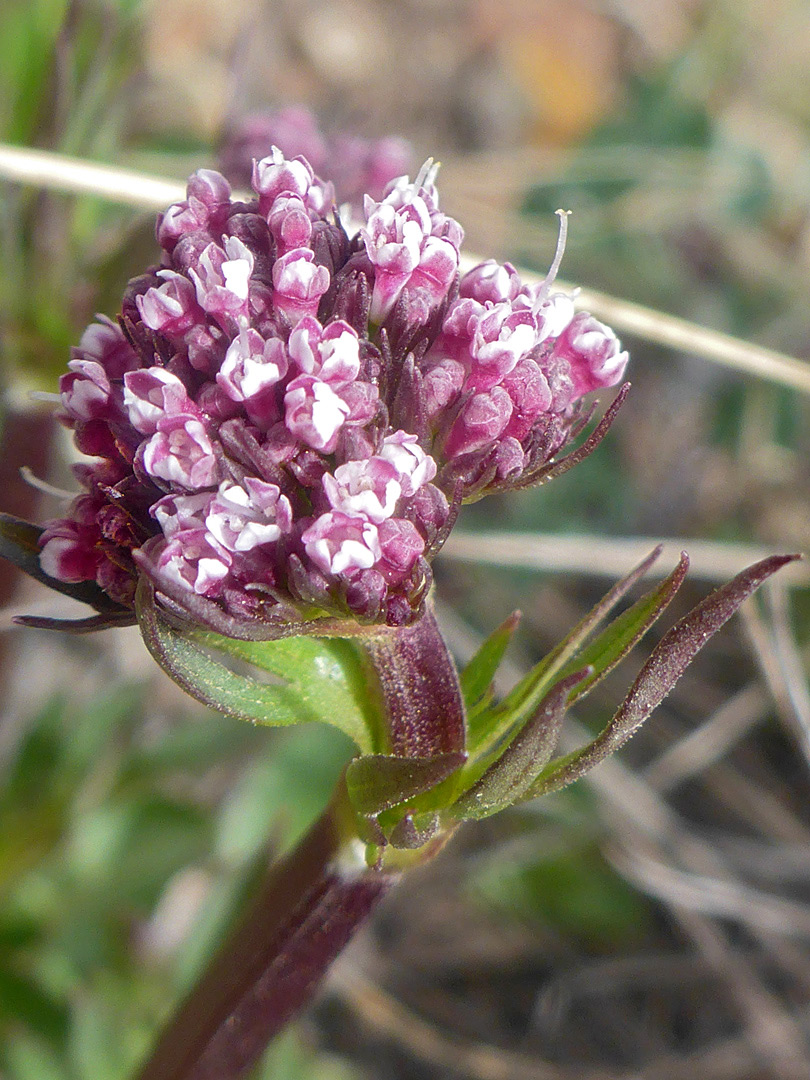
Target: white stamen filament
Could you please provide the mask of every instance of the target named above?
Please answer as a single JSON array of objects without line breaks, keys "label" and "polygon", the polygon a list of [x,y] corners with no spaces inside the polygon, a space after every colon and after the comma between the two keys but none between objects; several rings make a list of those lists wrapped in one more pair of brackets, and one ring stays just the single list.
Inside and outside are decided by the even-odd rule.
[{"label": "white stamen filament", "polygon": [[570,210],[557,209],[555,212],[559,219],[559,230],[557,244],[552,264],[537,293],[534,307],[535,313],[546,299],[555,280],[561,264],[565,249],[568,229],[568,217],[572,214]]},{"label": "white stamen filament", "polygon": [[34,474],[29,466],[22,466],[19,471],[22,478],[28,485],[44,494],[52,496],[62,500],[73,500],[80,492],[71,492],[53,485],[41,479]]}]

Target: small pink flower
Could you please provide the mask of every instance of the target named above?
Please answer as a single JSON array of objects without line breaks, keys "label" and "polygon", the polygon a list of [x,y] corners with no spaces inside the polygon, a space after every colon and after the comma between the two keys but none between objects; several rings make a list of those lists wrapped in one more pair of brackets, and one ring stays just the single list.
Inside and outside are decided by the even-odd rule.
[{"label": "small pink flower", "polygon": [[157,276],[163,279],[163,284],[149,289],[142,295],[136,296],[136,304],[144,324],[153,330],[175,337],[181,336],[184,332],[192,327],[199,317],[199,310],[194,287],[187,277],[169,269],[157,270]]},{"label": "small pink flower", "polygon": [[330,283],[330,275],[328,269],[315,263],[313,251],[307,248],[296,248],[288,252],[275,262],[272,273],[275,305],[292,323],[296,323],[306,316],[315,316],[322,296],[328,290]]},{"label": "small pink flower", "polygon": [[197,205],[202,204],[209,216],[224,208],[229,208],[231,196],[231,186],[225,177],[217,171],[201,168],[191,175],[188,182],[187,193],[189,202],[196,201]]},{"label": "small pink flower", "polygon": [[402,430],[398,430],[384,439],[377,456],[392,465],[396,472],[404,496],[409,497],[435,478],[438,469],[434,459],[423,451],[419,445],[417,437]]},{"label": "small pink flower", "polygon": [[281,196],[294,196],[300,198],[310,213],[321,217],[334,203],[334,191],[331,184],[324,184],[316,178],[310,165],[303,157],[296,157],[286,160],[280,151],[274,147],[270,155],[254,163],[252,186],[259,196],[259,208],[265,214],[269,213],[276,199]]},{"label": "small pink flower", "polygon": [[493,258],[474,267],[461,278],[459,285],[459,296],[463,298],[471,298],[482,304],[489,302],[495,304],[505,301],[512,302],[517,296],[521,287],[520,277],[512,264],[508,263],[500,264]]},{"label": "small pink flower", "polygon": [[236,337],[227,350],[222,366],[216,375],[216,382],[223,392],[234,402],[244,402],[247,413],[251,419],[261,427],[266,428],[277,419],[277,412],[275,388],[287,373],[289,364],[284,343],[275,337],[266,340],[252,327]]},{"label": "small pink flower", "polygon": [[212,444],[201,421],[184,415],[166,416],[158,422],[157,430],[143,447],[143,465],[146,472],[152,477],[192,490],[213,486],[218,480],[219,471]]},{"label": "small pink flower", "polygon": [[412,201],[396,207],[384,199],[381,204],[366,198],[366,225],[360,231],[368,256],[375,269],[370,316],[374,322],[383,322],[413,272],[419,266],[424,240],[430,236],[431,222],[426,205],[418,195]]},{"label": "small pink flower", "polygon": [[[573,299],[566,294],[557,292],[546,296],[539,304],[535,302],[531,304],[537,327],[538,342],[559,338],[574,318],[575,310]],[[531,302],[532,295],[531,291],[527,290],[527,299]],[[518,304],[522,301],[523,297],[518,297]]]},{"label": "small pink flower", "polygon": [[150,541],[143,549],[144,556],[153,564],[158,575],[199,595],[215,599],[221,592],[223,580],[228,576],[231,560],[229,553],[217,544],[204,529],[188,529],[176,532],[171,540]]},{"label": "small pink flower", "polygon": [[350,414],[350,407],[332,388],[328,383],[312,376],[301,375],[289,384],[284,400],[286,426],[293,435],[315,449],[330,454],[336,446],[338,432]]},{"label": "small pink flower", "polygon": [[234,553],[250,551],[257,547],[275,542],[285,532],[289,532],[292,526],[292,511],[288,499],[282,495],[278,486],[248,476],[242,486],[224,481],[208,507],[205,523],[209,534],[225,549]]},{"label": "small pink flower", "polygon": [[621,379],[628,359],[627,351],[621,351],[620,343],[612,330],[585,312],[579,312],[554,345],[553,356],[567,360],[570,366],[576,398],[596,389],[613,385]]},{"label": "small pink flower", "polygon": [[160,217],[157,228],[157,238],[162,247],[172,250],[183,236],[202,230],[207,223],[209,215],[206,206],[196,199],[189,199],[171,205]]},{"label": "small pink flower", "polygon": [[402,492],[398,471],[390,462],[377,457],[347,462],[336,469],[333,475],[328,473],[323,476],[323,487],[332,508],[344,514],[363,517],[377,524],[392,516]]},{"label": "small pink flower", "polygon": [[111,385],[103,366],[96,361],[74,359],[67,364],[71,372],[61,377],[59,385],[62,404],[67,413],[76,420],[83,421],[109,417],[111,412]]},{"label": "small pink flower", "polygon": [[457,274],[459,261],[457,248],[448,240],[431,235],[423,243],[418,264],[407,280],[408,300],[411,316],[416,321],[425,322],[447,294]]},{"label": "small pink flower", "polygon": [[354,381],[358,377],[360,369],[359,339],[356,331],[343,320],[333,321],[325,330],[315,318],[306,315],[297,325],[290,334],[288,345],[289,354],[297,369],[303,374],[312,375],[337,387]]},{"label": "small pink flower", "polygon": [[157,431],[159,422],[167,416],[197,416],[197,409],[189,397],[184,384],[179,378],[164,368],[157,366],[125,374],[124,379],[124,404],[130,422],[137,431],[143,434],[152,434]]},{"label": "small pink flower", "polygon": [[381,557],[377,526],[365,519],[333,511],[322,515],[303,533],[302,539],[308,556],[319,569],[328,574],[350,578],[360,571],[370,569]]},{"label": "small pink flower", "polygon": [[379,390],[375,385],[360,380],[340,386],[338,393],[349,410],[345,422],[350,425],[362,425],[373,419],[379,410]]},{"label": "small pink flower", "polygon": [[510,304],[504,302],[489,308],[477,319],[469,349],[472,362],[468,385],[470,389],[486,390],[498,383],[514,368],[520,359],[528,354],[537,343],[537,336],[534,318],[529,311],[515,311]]},{"label": "small pink flower", "polygon": [[189,267],[189,275],[195,284],[198,303],[205,311],[219,320],[247,315],[250,279],[254,266],[254,258],[252,253],[241,240],[232,236],[225,240],[224,249],[215,243],[209,244],[200,255],[195,266]]},{"label": "small pink flower", "polygon": [[158,522],[165,537],[171,539],[180,532],[205,528],[205,517],[213,496],[207,492],[189,495],[172,494],[163,497],[150,508],[150,515]]}]

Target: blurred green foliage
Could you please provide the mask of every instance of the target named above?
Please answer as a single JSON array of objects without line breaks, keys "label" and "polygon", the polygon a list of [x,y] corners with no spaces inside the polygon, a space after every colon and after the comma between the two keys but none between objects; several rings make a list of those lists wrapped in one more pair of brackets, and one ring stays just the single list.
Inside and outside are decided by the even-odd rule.
[{"label": "blurred green foliage", "polygon": [[[128,1075],[178,995],[188,986],[229,923],[247,886],[270,853],[288,847],[320,812],[352,747],[346,738],[326,727],[297,728],[278,736],[220,716],[194,715],[182,721],[145,726],[145,687],[119,686],[81,710],[66,699],[54,699],[24,726],[22,738],[7,760],[0,797],[0,1072],[10,1080],[111,1080]],[[175,895],[175,917],[183,918],[183,880],[203,882],[201,907],[180,947],[157,956],[143,944],[151,921]],[[273,1052],[288,1071],[307,1056],[291,1039]],[[225,788],[224,797],[212,798],[205,787]],[[339,1075],[317,1069],[312,1076]]]}]

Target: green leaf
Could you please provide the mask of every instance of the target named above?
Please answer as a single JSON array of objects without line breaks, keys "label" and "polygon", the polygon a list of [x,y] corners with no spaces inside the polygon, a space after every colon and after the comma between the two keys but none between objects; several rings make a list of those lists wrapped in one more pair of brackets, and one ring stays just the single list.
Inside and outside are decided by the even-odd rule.
[{"label": "green leaf", "polygon": [[526,792],[523,798],[528,799],[557,790],[576,780],[623,745],[627,741],[668,694],[694,657],[740,606],[764,581],[783,566],[799,557],[795,555],[769,557],[751,566],[711,594],[667,632],[642,668],[624,701],[604,730],[589,744],[550,763],[538,779]]},{"label": "green leaf", "polygon": [[[139,621],[147,648],[167,674],[192,696],[218,711],[256,723],[278,726],[314,721],[331,724],[346,733],[362,751],[372,750],[373,737],[369,714],[370,705],[362,695],[363,680],[360,660],[348,642],[301,637],[269,642],[244,642],[200,632],[183,633],[170,626],[156,607],[151,586],[142,579],[138,592],[137,605]],[[279,679],[278,684],[269,684],[233,671],[210,656],[196,644],[196,640],[258,666]]]},{"label": "green leaf", "polygon": [[580,654],[583,647],[599,626],[633,586],[647,571],[660,555],[662,548],[660,544],[633,570],[613,586],[605,596],[555,648],[519,682],[499,705],[470,717],[468,744],[472,756],[479,759],[506,736],[511,730],[532,716],[551,688],[560,678],[563,671],[570,673],[573,664],[579,669],[589,662]]},{"label": "green leaf", "polygon": [[448,753],[427,757],[400,757],[385,755],[367,755],[354,759],[347,768],[346,781],[351,801],[357,811],[364,816],[373,816],[406,802],[434,788],[460,768],[466,760],[464,753]]},{"label": "green leaf", "polygon": [[461,819],[481,819],[513,805],[537,778],[538,774],[554,752],[563,725],[570,691],[591,674],[590,666],[580,671],[574,672],[555,686],[541,704],[539,709],[477,781],[457,800],[450,812]]},{"label": "green leaf", "polygon": [[520,620],[521,615],[520,611],[515,611],[487,638],[475,654],[460,676],[460,683],[465,702],[468,708],[475,706],[487,692]]},{"label": "green leaf", "polygon": [[23,1024],[31,1030],[53,1042],[63,1039],[68,1029],[68,1017],[66,1008],[62,1003],[54,999],[34,981],[27,977],[5,967],[0,967],[0,1018],[4,1026],[9,1022]]},{"label": "green leaf", "polygon": [[619,616],[593,641],[580,652],[561,672],[561,678],[567,678],[576,669],[591,667],[593,672],[577,684],[568,697],[569,705],[582,698],[631,651],[671,602],[683,582],[689,567],[689,560],[686,553],[682,553],[678,565],[660,585],[646,594]]},{"label": "green leaf", "polygon": [[65,1068],[62,1056],[49,1046],[45,1040],[33,1036],[26,1030],[11,1037],[4,1048],[4,1058],[8,1065],[8,1080],[65,1080]]},{"label": "green leaf", "polygon": [[570,675],[555,686],[544,700],[536,714],[518,733],[508,746],[473,785],[458,799],[451,809],[452,815],[464,819],[480,819],[491,815],[516,802],[531,785],[554,752],[566,710],[569,692],[591,674],[588,668]]}]

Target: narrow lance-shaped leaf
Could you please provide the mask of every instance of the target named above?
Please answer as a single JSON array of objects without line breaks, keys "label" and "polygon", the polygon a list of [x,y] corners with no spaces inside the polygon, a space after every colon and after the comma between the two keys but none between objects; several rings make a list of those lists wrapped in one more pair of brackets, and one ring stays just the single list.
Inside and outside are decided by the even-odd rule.
[{"label": "narrow lance-shaped leaf", "polygon": [[486,639],[460,675],[460,682],[464,698],[468,708],[476,704],[487,692],[509,644],[519,623],[521,616],[520,611],[515,611]]},{"label": "narrow lance-shaped leaf", "polygon": [[465,819],[479,819],[492,815],[517,801],[535,780],[555,749],[567,707],[568,697],[573,688],[590,674],[590,669],[586,668],[570,675],[555,686],[543,701],[536,715],[517,735],[499,758],[492,764],[478,781],[458,799],[450,811],[455,817]]},{"label": "narrow lance-shaped leaf", "polygon": [[613,621],[564,668],[561,674],[563,678],[575,668],[591,667],[591,674],[576,685],[567,699],[569,705],[582,698],[629,653],[668,606],[681,586],[689,568],[689,557],[683,552],[677,566],[657,587],[646,594]]},{"label": "narrow lance-shaped leaf", "polygon": [[441,754],[430,757],[403,757],[388,755],[367,755],[354,759],[347,768],[346,781],[351,801],[357,811],[365,815],[375,815],[405,802],[434,788],[464,764],[466,756],[461,752]]},{"label": "narrow lance-shaped leaf", "polygon": [[574,659],[599,626],[636,583],[642,578],[658,558],[663,548],[660,544],[643,561],[612,587],[602,599],[558,645],[520,681],[497,707],[482,714],[471,716],[468,743],[471,753],[478,754],[488,746],[492,746],[516,723],[532,714],[567,663],[571,661],[583,667]]},{"label": "narrow lance-shaped leaf", "polygon": [[538,779],[524,794],[524,799],[540,796],[563,787],[580,777],[619,748],[627,741],[668,694],[697,653],[764,581],[783,566],[797,559],[798,555],[770,556],[749,567],[704,600],[667,632],[642,668],[624,701],[606,728],[591,743],[549,764]]}]

